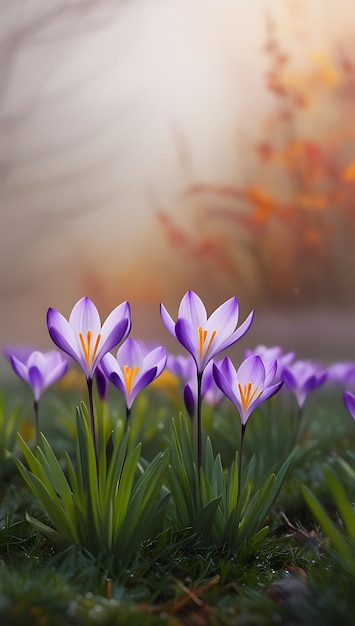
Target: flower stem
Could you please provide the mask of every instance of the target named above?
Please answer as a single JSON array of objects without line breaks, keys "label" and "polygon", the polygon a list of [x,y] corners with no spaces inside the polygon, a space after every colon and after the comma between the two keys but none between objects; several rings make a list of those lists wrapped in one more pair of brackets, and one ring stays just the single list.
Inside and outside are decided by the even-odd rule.
[{"label": "flower stem", "polygon": [[202,373],[197,372],[197,412],[195,424],[193,425],[194,431],[194,439],[197,467],[200,468],[202,464],[202,408],[202,396],[201,391],[202,377]]},{"label": "flower stem", "polygon": [[241,488],[242,484],[241,481],[242,469],[242,465],[243,449],[245,432],[246,428],[246,424],[241,424],[241,429],[240,446],[238,462],[238,485],[237,500],[237,504],[238,504],[240,496]]},{"label": "flower stem", "polygon": [[298,445],[296,444],[300,442],[302,430],[302,420],[304,411],[303,407],[299,406],[297,412],[297,417],[295,435],[294,445]]},{"label": "flower stem", "polygon": [[93,398],[93,389],[92,378],[87,378],[87,382],[89,401],[90,424],[94,446],[96,463],[96,467],[98,468],[99,464],[98,442],[95,423],[94,407]]},{"label": "flower stem", "polygon": [[126,406],[126,418],[125,427],[125,431],[127,430],[130,417],[131,413],[131,407]]},{"label": "flower stem", "polygon": [[39,446],[40,442],[39,422],[38,407],[38,400],[34,400],[34,409],[35,421],[36,441],[36,445]]}]

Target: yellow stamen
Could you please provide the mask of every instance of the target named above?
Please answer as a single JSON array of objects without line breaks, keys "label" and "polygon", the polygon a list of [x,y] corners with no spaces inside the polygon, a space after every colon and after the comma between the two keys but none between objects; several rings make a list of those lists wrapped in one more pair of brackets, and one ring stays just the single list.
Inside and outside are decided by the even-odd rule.
[{"label": "yellow stamen", "polygon": [[[252,401],[255,397],[258,391],[258,387],[255,387],[254,391],[252,393],[253,383],[251,382],[247,382],[249,383],[243,386],[239,383],[238,382],[238,387],[240,395],[242,406],[244,411],[247,411],[246,410]],[[262,392],[261,392],[257,395],[260,396]]]},{"label": "yellow stamen", "polygon": [[134,380],[137,375],[139,371],[139,367],[137,366],[131,368],[126,365],[124,365],[123,371],[124,375],[124,379],[127,390],[129,394],[131,391]]},{"label": "yellow stamen", "polygon": [[83,335],[80,331],[79,336],[80,342],[83,350],[85,359],[88,366],[90,368],[95,358],[102,335],[100,332],[97,336],[92,354],[91,353],[91,349],[92,331],[88,329],[87,333],[87,337],[86,342]]},{"label": "yellow stamen", "polygon": [[[199,358],[202,359],[204,349],[207,337],[207,330],[203,330],[201,326],[198,329],[198,340]],[[207,355],[214,339],[216,335],[216,331],[215,329],[212,333],[210,338],[205,352],[205,356]]]}]

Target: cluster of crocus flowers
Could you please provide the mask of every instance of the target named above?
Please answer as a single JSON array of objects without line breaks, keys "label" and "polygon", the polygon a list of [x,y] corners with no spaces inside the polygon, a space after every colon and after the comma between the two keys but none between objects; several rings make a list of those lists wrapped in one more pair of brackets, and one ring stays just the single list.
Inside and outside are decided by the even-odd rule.
[{"label": "cluster of crocus flowers", "polygon": [[[236,298],[232,297],[221,305],[208,317],[205,307],[200,297],[190,289],[183,297],[180,303],[177,321],[173,320],[163,304],[160,305],[160,309],[162,320],[167,329],[192,356],[196,366],[197,394],[197,415],[194,421],[194,443],[196,451],[197,466],[201,467],[202,454],[201,407],[202,395],[201,391],[204,372],[208,363],[222,351],[235,343],[248,331],[253,319],[253,312],[251,312],[245,321],[237,328],[239,313],[239,306]],[[191,393],[189,399],[193,400],[193,393]],[[185,403],[190,401],[185,396]]]}]

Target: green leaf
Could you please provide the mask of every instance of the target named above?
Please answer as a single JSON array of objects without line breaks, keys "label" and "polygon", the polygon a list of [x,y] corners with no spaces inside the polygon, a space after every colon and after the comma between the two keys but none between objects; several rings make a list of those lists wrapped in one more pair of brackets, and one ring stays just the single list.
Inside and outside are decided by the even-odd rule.
[{"label": "green leaf", "polygon": [[337,505],[341,517],[349,535],[355,542],[355,510],[352,504],[349,500],[345,491],[341,484],[339,479],[330,467],[325,467],[324,472],[329,487]]},{"label": "green leaf", "polygon": [[322,527],[324,531],[328,536],[331,543],[343,558],[347,562],[354,568],[354,555],[349,554],[349,546],[347,541],[343,537],[339,531],[330,519],[325,510],[319,501],[309,488],[303,485],[302,485],[301,490],[304,498],[311,511]]},{"label": "green leaf", "polygon": [[27,521],[38,531],[43,535],[48,538],[54,547],[58,550],[64,550],[70,546],[71,544],[67,537],[64,536],[52,528],[29,515],[27,512],[25,515]]}]

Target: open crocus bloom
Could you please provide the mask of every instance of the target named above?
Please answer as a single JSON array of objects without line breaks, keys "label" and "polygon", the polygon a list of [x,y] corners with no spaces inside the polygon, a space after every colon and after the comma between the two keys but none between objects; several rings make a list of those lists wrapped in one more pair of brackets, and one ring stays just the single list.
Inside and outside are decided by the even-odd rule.
[{"label": "open crocus bloom", "polygon": [[14,354],[10,355],[10,360],[15,373],[31,387],[33,392],[35,401],[38,402],[44,391],[51,385],[58,381],[67,371],[68,367],[68,363],[66,359],[62,354],[55,350],[44,352],[34,350],[22,360]]},{"label": "open crocus bloom", "polygon": [[276,361],[268,361],[264,363],[262,359],[257,354],[244,360],[237,371],[236,371],[230,359],[227,357],[219,364],[213,363],[213,374],[217,385],[236,407],[239,413],[243,427],[245,426],[250,415],[258,405],[272,396],[279,391],[283,384],[283,381],[270,385],[268,381],[273,380],[275,376],[277,365]]},{"label": "open crocus bloom", "polygon": [[111,353],[105,355],[101,362],[102,368],[108,378],[123,394],[125,398],[127,409],[131,409],[134,400],[139,392],[148,385],[162,373],[166,365],[167,357],[165,348],[161,346],[151,350],[146,347],[144,343],[128,338],[117,351],[116,359]]},{"label": "open crocus bloom", "polygon": [[291,390],[295,394],[299,408],[302,409],[309,394],[323,384],[327,378],[327,371],[319,364],[311,361],[303,360],[298,360],[284,368],[283,375],[284,382]]},{"label": "open crocus bloom", "polygon": [[208,319],[204,304],[197,294],[192,291],[188,291],[181,300],[176,323],[172,319],[163,304],[160,305],[161,316],[164,324],[168,330],[184,347],[194,358],[199,374],[203,372],[208,362],[223,350],[233,344],[245,334],[251,325],[253,317],[253,311],[238,329],[236,329],[239,313],[238,300],[234,297],[228,300],[215,310]]},{"label": "open crocus bloom", "polygon": [[97,308],[89,298],[84,297],[77,302],[73,308],[68,321],[64,316],[53,308],[49,308],[47,315],[47,324],[50,336],[57,346],[72,357],[83,369],[87,379],[91,379],[98,364],[104,355],[108,352],[127,336],[131,327],[131,320],[129,303],[125,302],[116,307],[110,314],[102,326]]}]

